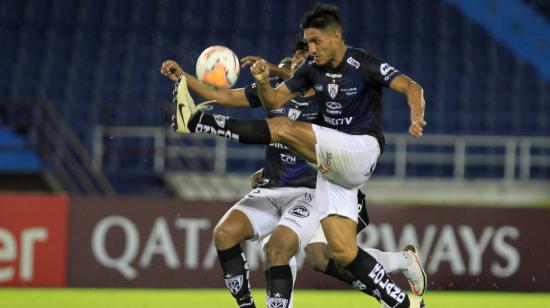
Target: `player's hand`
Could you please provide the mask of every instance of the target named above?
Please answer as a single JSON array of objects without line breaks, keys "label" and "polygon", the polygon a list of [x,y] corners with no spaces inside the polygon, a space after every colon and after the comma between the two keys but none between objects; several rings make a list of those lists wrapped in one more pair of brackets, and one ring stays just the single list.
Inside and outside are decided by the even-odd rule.
[{"label": "player's hand", "polygon": [[269,66],[266,60],[262,59],[254,63],[251,68],[251,72],[257,82],[263,82],[267,81],[269,76],[270,72]]},{"label": "player's hand", "polygon": [[253,65],[256,62],[262,59],[260,56],[246,56],[240,60],[241,64],[241,68],[245,68],[245,67]]},{"label": "player's hand", "polygon": [[422,119],[415,119],[414,121],[413,119],[409,128],[409,134],[414,137],[417,138],[421,137],[423,134],[423,129],[427,124],[427,122]]},{"label": "player's hand", "polygon": [[184,72],[178,63],[172,60],[167,60],[162,63],[162,65],[160,71],[161,74],[165,76],[172,81],[177,81],[180,76],[183,75]]},{"label": "player's hand", "polygon": [[250,176],[251,186],[251,187],[255,187],[255,186],[262,177],[263,173],[263,168],[257,171]]}]

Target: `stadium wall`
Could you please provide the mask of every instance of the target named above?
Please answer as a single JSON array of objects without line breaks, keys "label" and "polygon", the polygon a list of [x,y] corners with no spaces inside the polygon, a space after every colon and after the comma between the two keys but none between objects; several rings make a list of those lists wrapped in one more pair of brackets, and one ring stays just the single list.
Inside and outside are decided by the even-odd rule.
[{"label": "stadium wall", "polygon": [[[224,288],[216,253],[211,242],[211,232],[216,223],[231,204],[227,202],[189,202],[173,199],[139,198],[67,198],[62,196],[40,195],[0,195],[0,286],[143,287],[178,288]],[[373,247],[388,251],[397,251],[406,243],[417,243],[421,250],[430,280],[429,285],[430,290],[469,290],[550,291],[550,254],[547,223],[550,219],[550,209],[538,208],[511,208],[416,206],[372,204],[369,209],[373,224],[357,237],[359,245]],[[297,288],[348,288],[339,282],[312,271],[300,257],[299,264],[301,268],[297,282]],[[256,243],[247,243],[246,248],[252,273],[252,287],[263,287],[263,275],[261,269],[261,252]],[[405,288],[405,280],[397,280]]]}]

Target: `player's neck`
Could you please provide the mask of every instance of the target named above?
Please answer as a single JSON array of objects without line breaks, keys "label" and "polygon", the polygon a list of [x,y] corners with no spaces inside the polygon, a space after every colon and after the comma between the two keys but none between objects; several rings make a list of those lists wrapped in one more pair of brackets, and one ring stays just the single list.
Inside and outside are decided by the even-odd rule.
[{"label": "player's neck", "polygon": [[329,61],[328,66],[331,68],[336,68],[344,59],[345,54],[347,49],[345,43],[342,41],[340,45],[337,49],[335,53],[335,55],[331,61]]}]

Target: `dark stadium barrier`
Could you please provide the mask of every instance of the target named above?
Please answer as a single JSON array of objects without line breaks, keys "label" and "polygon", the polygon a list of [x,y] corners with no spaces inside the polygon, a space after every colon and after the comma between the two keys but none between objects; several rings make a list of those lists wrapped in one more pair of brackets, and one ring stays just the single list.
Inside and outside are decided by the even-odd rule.
[{"label": "dark stadium barrier", "polygon": [[[211,232],[218,220],[229,207],[231,203],[190,202],[172,199],[136,198],[86,198],[72,198],[69,209],[67,236],[68,244],[67,285],[77,287],[123,287],[220,288],[224,287],[216,254],[211,242]],[[370,205],[369,209],[373,224],[357,238],[361,246],[375,247],[382,250],[397,251],[407,243],[418,243],[429,277],[429,290],[550,291],[550,254],[547,223],[550,219],[550,209],[528,208]],[[40,225],[51,226],[64,225],[54,219],[64,219],[64,214],[56,210],[56,205],[49,206],[42,201],[39,209],[0,197],[0,235],[7,229],[18,239],[21,226]],[[344,284],[311,270],[300,257],[299,262],[301,268],[297,282],[297,288],[348,288]],[[2,280],[10,266],[15,266],[16,261],[6,261],[6,239],[4,235],[0,239],[0,281],[1,285],[62,285],[63,281],[53,284],[38,279],[24,284],[14,278],[10,281]],[[264,287],[260,249],[256,243],[246,243],[253,287]],[[48,241],[54,238],[53,231],[47,242],[34,245],[35,277],[39,277],[38,259],[56,263],[64,258],[59,254],[46,254],[46,250],[64,246]],[[403,289],[408,287],[400,274],[394,274]],[[56,276],[65,275],[65,268],[57,268]]]}]

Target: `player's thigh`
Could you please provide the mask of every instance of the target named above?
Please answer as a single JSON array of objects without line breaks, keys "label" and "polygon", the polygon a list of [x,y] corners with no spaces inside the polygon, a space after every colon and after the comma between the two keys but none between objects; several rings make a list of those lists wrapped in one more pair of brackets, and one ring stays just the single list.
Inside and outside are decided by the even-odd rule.
[{"label": "player's thigh", "polygon": [[322,227],[328,242],[328,247],[332,257],[339,263],[343,265],[347,265],[354,259],[357,254],[356,234],[356,222],[346,217],[335,215],[331,215],[324,218],[321,222]]},{"label": "player's thigh", "polygon": [[317,142],[311,123],[296,121],[291,120],[285,117],[274,117],[267,120],[271,135],[272,142],[277,142],[285,144],[288,147],[294,152],[302,157],[312,164],[317,164],[317,158],[315,146]]},{"label": "player's thigh", "polygon": [[380,148],[378,142],[374,137],[367,135],[351,135],[332,129],[316,125],[311,125],[315,135],[317,143],[316,144],[317,166],[319,170],[326,178],[340,185],[350,188],[355,188],[360,186],[368,180],[376,165],[377,160],[380,154]]},{"label": "player's thigh", "polygon": [[263,189],[254,189],[236,204],[231,209],[220,221],[216,229],[220,228],[224,230],[230,229],[232,233],[237,232],[244,232],[244,240],[252,239],[255,240],[261,239],[270,234],[278,222],[280,216],[277,209],[270,199],[270,194],[269,189]]},{"label": "player's thigh", "polygon": [[319,212],[320,218],[321,220],[330,215],[337,215],[349,218],[350,219],[355,222],[357,221],[358,210],[357,199],[357,194],[358,188],[347,188],[331,181],[318,171],[315,193],[316,197],[316,206]]},{"label": "player's thigh", "polygon": [[269,266],[283,265],[287,263],[297,252],[299,248],[299,239],[298,234],[294,231],[283,225],[278,225],[273,231],[271,235],[267,244],[266,255],[266,259]]}]

